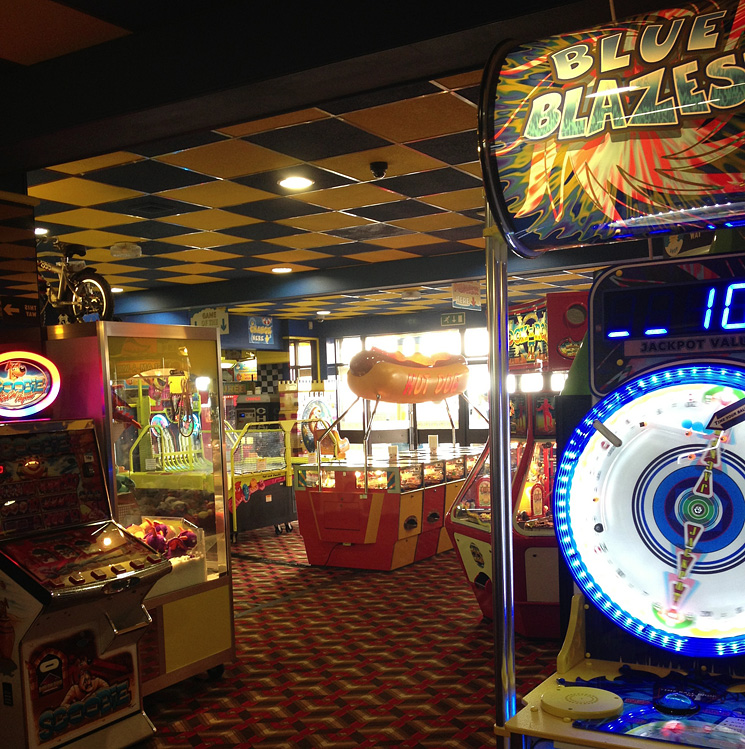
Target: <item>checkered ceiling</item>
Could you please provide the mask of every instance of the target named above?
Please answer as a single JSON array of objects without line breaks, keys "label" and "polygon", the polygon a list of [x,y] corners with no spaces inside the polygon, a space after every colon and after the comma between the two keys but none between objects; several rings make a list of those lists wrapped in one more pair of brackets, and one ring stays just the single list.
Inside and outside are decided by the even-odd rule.
[{"label": "checkered ceiling", "polygon": [[[28,172],[28,194],[39,200],[36,223],[61,240],[90,247],[86,258],[114,285],[135,299],[161,289],[183,289],[184,307],[197,289],[212,287],[233,313],[262,313],[285,317],[306,317],[326,309],[336,316],[401,313],[450,306],[450,281],[462,278],[464,252],[472,258],[483,250],[484,201],[477,143],[478,94],[481,69],[405,84],[326,102],[302,110],[134,146]],[[573,271],[555,268],[536,277],[511,276],[511,302],[530,301],[550,290],[589,289],[592,269]],[[292,278],[344,274],[355,278],[348,293],[296,297],[277,294],[273,268],[290,268]],[[99,44],[129,31],[99,17],[78,46]],[[420,284],[415,269],[436,261],[447,269],[441,283]],[[279,184],[287,176],[303,176],[313,184],[297,192]],[[387,268],[385,287],[368,273],[371,266]],[[135,244],[142,250],[138,257],[116,251],[123,242]],[[99,13],[91,3],[76,2],[77,12]],[[38,60],[61,52],[35,51]],[[113,5],[126,14],[124,3]]]}]

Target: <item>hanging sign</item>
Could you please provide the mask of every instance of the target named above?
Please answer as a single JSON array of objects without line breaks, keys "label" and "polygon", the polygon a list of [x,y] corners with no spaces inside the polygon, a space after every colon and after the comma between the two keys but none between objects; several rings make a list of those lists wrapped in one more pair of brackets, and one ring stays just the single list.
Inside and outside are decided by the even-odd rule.
[{"label": "hanging sign", "polygon": [[11,351],[0,354],[0,418],[21,418],[38,412],[50,405],[57,397],[60,387],[60,376],[56,365],[47,358],[35,353],[24,351]]},{"label": "hanging sign", "polygon": [[452,307],[458,309],[481,310],[481,289],[479,281],[472,281],[468,282],[457,282],[452,284]]},{"label": "hanging sign", "polygon": [[275,341],[273,319],[270,317],[255,317],[251,316],[248,322],[249,344],[254,345],[273,345]]},{"label": "hanging sign", "polygon": [[679,233],[745,225],[745,69],[745,18],[737,0],[711,0],[647,14],[619,23],[496,50],[485,69],[479,115],[480,152],[488,200],[512,249],[524,256],[555,249],[646,237],[660,233]]}]

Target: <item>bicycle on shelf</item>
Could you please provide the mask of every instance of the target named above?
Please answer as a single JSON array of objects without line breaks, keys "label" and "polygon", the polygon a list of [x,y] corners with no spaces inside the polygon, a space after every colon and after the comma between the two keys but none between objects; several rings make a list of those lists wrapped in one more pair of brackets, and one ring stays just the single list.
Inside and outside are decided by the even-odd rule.
[{"label": "bicycle on shelf", "polygon": [[60,312],[60,322],[65,314],[70,322],[85,322],[99,320],[112,320],[114,312],[113,297],[109,283],[82,259],[86,253],[86,248],[81,245],[65,243],[56,238],[39,241],[39,245],[46,243],[51,245],[63,258],[54,264],[38,256],[37,263],[41,301],[40,317],[44,323],[50,307]]}]

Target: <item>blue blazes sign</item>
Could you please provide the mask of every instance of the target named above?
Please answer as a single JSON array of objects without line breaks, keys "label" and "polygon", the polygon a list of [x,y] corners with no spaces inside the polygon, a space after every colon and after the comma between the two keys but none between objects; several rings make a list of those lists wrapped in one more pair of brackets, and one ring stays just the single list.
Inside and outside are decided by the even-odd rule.
[{"label": "blue blazes sign", "polygon": [[270,317],[249,317],[248,325],[249,329],[249,341],[250,345],[267,346],[274,345],[275,339],[274,320]]}]

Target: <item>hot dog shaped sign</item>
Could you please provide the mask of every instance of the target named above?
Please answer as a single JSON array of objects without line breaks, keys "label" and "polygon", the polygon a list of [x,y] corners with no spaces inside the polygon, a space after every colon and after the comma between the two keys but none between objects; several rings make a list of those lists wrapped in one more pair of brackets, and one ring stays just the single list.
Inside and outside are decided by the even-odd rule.
[{"label": "hot dog shaped sign", "polygon": [[432,401],[438,402],[446,398],[463,393],[467,387],[468,369],[464,357],[459,355],[453,356],[443,353],[429,357],[419,354],[408,358],[399,353],[388,353],[376,348],[358,353],[351,359],[347,379],[350,390],[356,395],[366,399],[405,404]]}]

